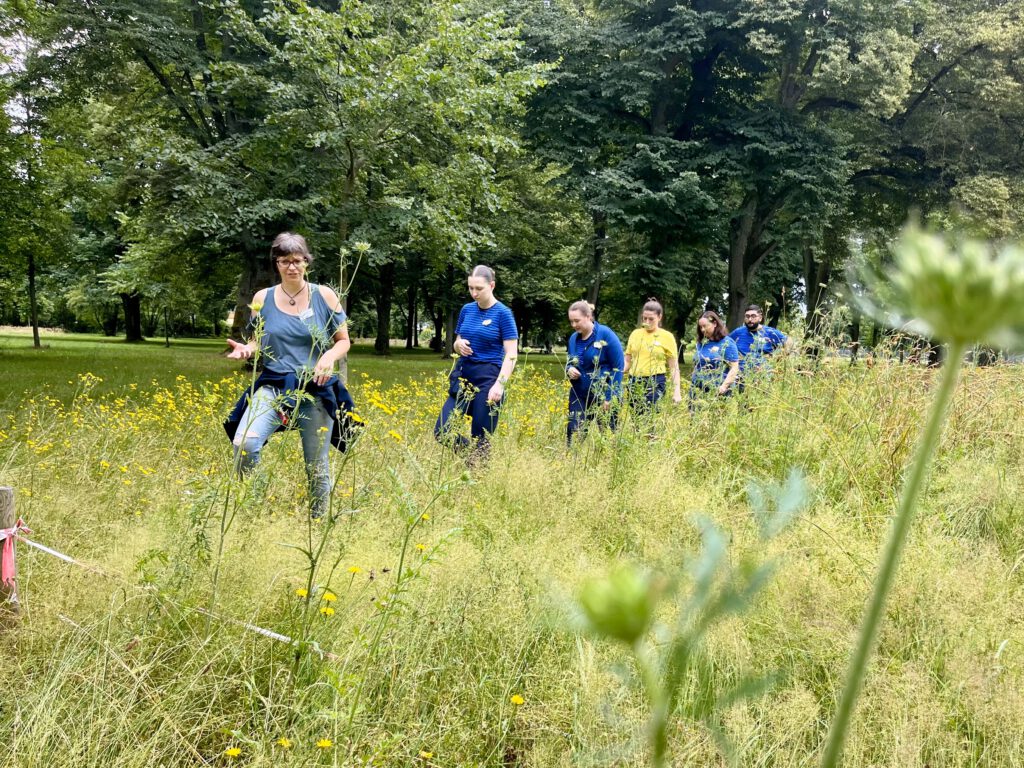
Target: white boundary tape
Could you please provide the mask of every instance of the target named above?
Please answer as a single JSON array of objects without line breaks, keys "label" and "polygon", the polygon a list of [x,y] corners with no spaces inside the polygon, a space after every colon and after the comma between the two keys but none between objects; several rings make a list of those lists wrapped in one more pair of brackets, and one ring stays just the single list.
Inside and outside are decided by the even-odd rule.
[{"label": "white boundary tape", "polygon": [[[217,614],[207,609],[197,607],[190,610],[214,619],[235,625],[262,636],[289,645],[297,644],[291,637],[247,622]],[[72,557],[20,535],[15,535],[16,539],[27,545],[53,557],[93,573],[118,580],[122,578],[81,562]],[[335,660],[340,658],[333,653],[322,651],[316,643],[310,643],[310,648],[321,657]]]}]

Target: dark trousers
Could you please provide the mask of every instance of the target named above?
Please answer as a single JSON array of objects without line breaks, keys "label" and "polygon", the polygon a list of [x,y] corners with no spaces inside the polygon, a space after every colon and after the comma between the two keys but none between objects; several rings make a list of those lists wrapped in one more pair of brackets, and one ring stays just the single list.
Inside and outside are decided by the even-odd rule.
[{"label": "dark trousers", "polygon": [[[500,366],[493,363],[479,362],[463,358],[457,361],[449,377],[449,395],[442,408],[441,413],[435,425],[435,437],[444,443],[458,426],[458,422],[452,425],[452,419],[468,412],[471,418],[471,436],[478,445],[487,443],[490,434],[496,430],[499,419],[500,403],[488,403],[487,398],[489,390],[496,382],[500,372]],[[459,434],[451,436],[455,449],[462,449],[470,445],[470,440]]]},{"label": "dark trousers", "polygon": [[[568,416],[566,436],[567,444],[571,445],[574,435],[585,427],[589,422],[600,418],[605,400],[603,393],[594,394],[590,388],[580,393],[575,388],[571,388],[569,393]],[[617,425],[616,405],[614,402],[609,412],[608,425],[613,432]]]},{"label": "dark trousers", "polygon": [[709,402],[718,401],[732,396],[737,385],[734,385],[723,395],[718,392],[718,388],[722,382],[711,382],[695,380],[691,379],[691,386],[689,390],[688,403],[689,412],[693,414],[698,406],[698,401]]},{"label": "dark trousers", "polygon": [[630,379],[629,388],[631,407],[635,415],[644,415],[653,411],[659,400],[664,396],[666,388],[666,378],[663,373],[655,376],[643,377],[634,377]]}]

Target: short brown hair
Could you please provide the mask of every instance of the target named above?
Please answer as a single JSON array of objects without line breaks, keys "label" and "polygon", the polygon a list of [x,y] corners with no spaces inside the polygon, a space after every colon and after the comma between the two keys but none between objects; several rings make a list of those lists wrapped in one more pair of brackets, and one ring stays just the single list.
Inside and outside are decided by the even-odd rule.
[{"label": "short brown hair", "polygon": [[271,246],[270,254],[272,259],[276,260],[278,258],[294,255],[299,255],[309,264],[312,260],[312,256],[310,252],[305,238],[301,235],[288,232],[283,232],[276,236]]},{"label": "short brown hair", "polygon": [[728,329],[721,317],[715,311],[705,311],[700,317],[697,324],[696,339],[699,345],[702,341],[702,333],[700,327],[700,320],[709,320],[714,326],[709,340],[714,341],[721,341],[728,333]]}]

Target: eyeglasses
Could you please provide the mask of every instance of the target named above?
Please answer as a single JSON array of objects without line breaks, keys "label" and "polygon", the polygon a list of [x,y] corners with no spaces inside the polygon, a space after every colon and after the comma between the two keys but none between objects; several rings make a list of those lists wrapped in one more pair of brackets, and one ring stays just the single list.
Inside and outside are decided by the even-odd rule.
[{"label": "eyeglasses", "polygon": [[293,267],[300,268],[306,265],[306,260],[285,259],[279,258],[275,262],[280,266],[287,269]]}]

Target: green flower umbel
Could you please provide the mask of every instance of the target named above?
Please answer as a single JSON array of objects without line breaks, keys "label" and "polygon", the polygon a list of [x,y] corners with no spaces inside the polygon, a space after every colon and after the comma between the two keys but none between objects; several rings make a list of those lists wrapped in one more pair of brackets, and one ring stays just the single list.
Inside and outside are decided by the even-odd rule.
[{"label": "green flower umbel", "polygon": [[595,634],[619,640],[631,645],[642,639],[653,619],[656,595],[650,574],[633,565],[620,564],[606,577],[588,581],[580,592],[579,601],[591,629]]},{"label": "green flower umbel", "polygon": [[875,279],[867,281],[878,302],[869,307],[869,312],[887,324],[949,343],[953,347],[967,347],[979,343],[1004,348],[1020,346],[1024,329],[1024,250],[1010,244],[995,248],[987,243],[966,239],[956,240],[951,244],[943,235],[927,233],[910,224],[892,249],[895,258],[886,280]]}]

